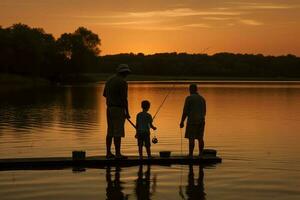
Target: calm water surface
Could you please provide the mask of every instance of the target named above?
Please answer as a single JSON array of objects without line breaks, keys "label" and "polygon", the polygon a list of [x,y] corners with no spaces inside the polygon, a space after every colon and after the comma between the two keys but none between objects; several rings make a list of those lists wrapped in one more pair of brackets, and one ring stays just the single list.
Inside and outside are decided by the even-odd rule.
[{"label": "calm water surface", "polygon": [[[204,84],[200,90],[207,101],[207,118],[205,140],[207,148],[216,148],[224,163],[212,167],[174,165],[170,166],[132,167],[128,168],[86,169],[85,173],[72,172],[73,169],[36,171],[0,171],[0,199],[149,199],[300,199],[300,83],[288,84]],[[86,150],[89,156],[105,154],[106,121],[105,114],[105,100],[102,96],[103,84],[97,85],[71,86],[37,89],[0,88],[0,158],[25,157],[70,156],[72,150]],[[181,154],[181,132],[178,126],[185,96],[188,95],[187,84],[129,84],[129,101],[132,120],[140,110],[140,102],[147,98],[151,103],[150,113],[154,114],[166,94],[172,89],[172,92],[154,122],[158,128],[156,132],[160,143],[151,146],[154,154],[162,150],[170,150],[175,154]],[[137,155],[137,148],[133,128],[126,123],[126,137],[123,141],[123,153],[129,155]],[[183,153],[187,152],[187,142],[183,139]]]}]

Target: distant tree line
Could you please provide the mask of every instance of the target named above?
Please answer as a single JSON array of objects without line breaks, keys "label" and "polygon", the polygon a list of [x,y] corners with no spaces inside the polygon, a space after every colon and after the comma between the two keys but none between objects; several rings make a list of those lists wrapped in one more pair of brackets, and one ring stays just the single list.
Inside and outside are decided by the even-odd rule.
[{"label": "distant tree line", "polygon": [[145,55],[141,54],[127,54],[109,55],[101,57],[100,62],[101,70],[104,72],[111,72],[118,63],[126,63],[130,65],[135,74],[148,75],[162,75],[166,76],[170,75],[175,76],[222,77],[281,77],[300,78],[300,58],[293,55],[279,56],[264,56],[260,54],[256,55],[248,54],[218,53],[213,55],[201,54],[173,53],[159,53],[152,55]]},{"label": "distant tree line", "polygon": [[72,33],[64,33],[59,38],[55,39],[53,35],[46,33],[42,28],[32,28],[24,24],[15,24],[10,27],[4,28],[0,27],[0,73],[7,73],[18,74],[26,76],[41,77],[53,80],[62,79],[69,75],[78,75],[90,73],[113,73],[117,65],[121,63],[126,63],[130,65],[134,74],[145,75],[172,76],[230,77],[277,77],[300,78],[300,58],[293,55],[277,56],[265,56],[261,54],[254,55],[250,54],[219,53],[213,55],[201,54],[173,53],[159,53],[151,55],[137,54],[132,53],[112,55],[100,56],[100,48],[101,41],[98,35],[83,27],[80,27]]},{"label": "distant tree line", "polygon": [[98,35],[83,27],[80,27],[72,33],[64,33],[56,40],[53,35],[46,33],[42,28],[32,28],[24,24],[15,24],[7,28],[0,27],[0,73],[9,73],[35,77],[41,77],[51,79],[56,79],[71,74],[75,74],[88,73],[98,66],[99,56],[100,51],[99,47],[101,42]]}]

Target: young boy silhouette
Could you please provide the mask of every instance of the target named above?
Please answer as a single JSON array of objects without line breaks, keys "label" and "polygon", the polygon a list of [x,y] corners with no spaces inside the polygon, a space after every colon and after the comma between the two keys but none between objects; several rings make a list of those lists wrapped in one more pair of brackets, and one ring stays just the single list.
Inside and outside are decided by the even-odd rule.
[{"label": "young boy silhouette", "polygon": [[138,148],[140,160],[141,159],[143,158],[143,146],[147,147],[146,148],[148,158],[152,159],[150,145],[151,147],[150,138],[150,128],[152,128],[154,130],[158,129],[153,125],[153,120],[152,116],[148,113],[148,111],[150,107],[150,102],[146,100],[143,100],[141,104],[142,110],[143,108],[142,112],[138,113],[136,119],[136,131],[137,129],[136,136],[138,144]]}]

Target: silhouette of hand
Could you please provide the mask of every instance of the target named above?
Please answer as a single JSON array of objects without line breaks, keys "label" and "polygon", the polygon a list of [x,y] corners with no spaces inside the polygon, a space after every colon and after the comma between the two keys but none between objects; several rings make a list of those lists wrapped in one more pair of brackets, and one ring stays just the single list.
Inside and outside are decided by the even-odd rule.
[{"label": "silhouette of hand", "polygon": [[184,127],[184,123],[182,121],[180,124],[180,128],[183,128]]},{"label": "silhouette of hand", "polygon": [[128,119],[130,119],[130,115],[128,113],[124,116]]}]

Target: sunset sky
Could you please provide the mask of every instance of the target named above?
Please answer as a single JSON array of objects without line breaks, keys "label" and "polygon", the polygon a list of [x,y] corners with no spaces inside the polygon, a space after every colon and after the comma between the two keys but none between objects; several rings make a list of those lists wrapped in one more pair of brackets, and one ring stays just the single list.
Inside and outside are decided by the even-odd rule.
[{"label": "sunset sky", "polygon": [[79,26],[87,27],[99,35],[102,41],[101,54],[130,53],[128,52],[150,54],[158,52],[172,52],[205,53],[212,54],[218,52],[251,53],[262,53],[268,55],[295,54],[300,56],[300,0],[211,0],[207,1],[201,0],[115,0],[0,0],[0,26],[6,27],[16,23],[24,23],[31,26],[44,28],[46,32],[53,33],[56,38],[66,32],[72,32]]}]

